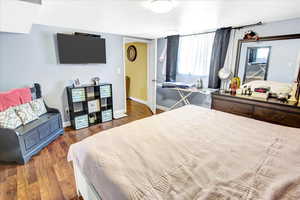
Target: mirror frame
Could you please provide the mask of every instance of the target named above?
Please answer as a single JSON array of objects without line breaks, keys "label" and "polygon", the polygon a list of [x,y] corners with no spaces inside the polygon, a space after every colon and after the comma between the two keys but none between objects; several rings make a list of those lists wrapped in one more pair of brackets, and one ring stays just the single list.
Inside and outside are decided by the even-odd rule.
[{"label": "mirror frame", "polygon": [[237,77],[238,75],[240,59],[240,55],[242,47],[242,44],[245,43],[255,42],[266,41],[284,40],[296,39],[300,39],[300,33],[298,34],[280,35],[276,36],[272,36],[260,37],[259,40],[249,39],[239,39],[238,42],[237,53],[236,57],[235,66],[234,77]]}]

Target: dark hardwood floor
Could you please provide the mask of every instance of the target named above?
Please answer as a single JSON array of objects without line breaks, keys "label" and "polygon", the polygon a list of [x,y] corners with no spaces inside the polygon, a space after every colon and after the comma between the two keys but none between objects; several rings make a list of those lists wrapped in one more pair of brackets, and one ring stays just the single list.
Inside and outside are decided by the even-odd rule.
[{"label": "dark hardwood floor", "polygon": [[[70,128],[66,129],[65,134],[60,137],[45,148],[38,154],[31,159],[26,165],[8,164],[0,163],[0,200],[77,200],[72,164],[67,161],[67,155],[69,147],[72,144],[82,140],[85,138],[95,134],[101,134],[101,131],[125,124],[133,121],[147,117],[152,115],[151,111],[144,105],[132,101],[128,101],[127,104],[128,117],[123,118],[85,129],[76,131]],[[159,113],[163,111],[158,111]]]}]

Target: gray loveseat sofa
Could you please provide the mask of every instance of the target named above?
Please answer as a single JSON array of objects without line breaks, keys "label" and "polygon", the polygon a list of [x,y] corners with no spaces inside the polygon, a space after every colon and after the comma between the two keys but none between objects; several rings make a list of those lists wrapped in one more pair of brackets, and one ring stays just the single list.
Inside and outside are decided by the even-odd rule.
[{"label": "gray loveseat sofa", "polygon": [[[0,162],[16,162],[19,164],[24,164],[29,161],[31,157],[39,152],[43,148],[58,137],[58,136],[63,134],[64,132],[61,115],[57,109],[51,108],[46,105],[47,112],[38,119],[16,129],[6,129],[0,128]],[[39,84],[35,84],[31,91],[33,98],[41,98],[41,90]]]}]

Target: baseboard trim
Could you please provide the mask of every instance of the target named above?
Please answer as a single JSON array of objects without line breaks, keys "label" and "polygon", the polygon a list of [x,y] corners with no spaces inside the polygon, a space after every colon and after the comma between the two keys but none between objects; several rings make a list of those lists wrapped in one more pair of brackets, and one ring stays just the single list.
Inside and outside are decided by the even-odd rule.
[{"label": "baseboard trim", "polygon": [[147,105],[147,102],[143,100],[138,99],[133,97],[129,97],[129,99],[130,99],[137,102],[142,104]]},{"label": "baseboard trim", "polygon": [[129,116],[126,114],[124,109],[122,110],[118,110],[114,112],[114,119],[118,119]]},{"label": "baseboard trim", "polygon": [[171,109],[165,106],[157,105],[156,105],[156,108],[163,111],[168,111]]}]

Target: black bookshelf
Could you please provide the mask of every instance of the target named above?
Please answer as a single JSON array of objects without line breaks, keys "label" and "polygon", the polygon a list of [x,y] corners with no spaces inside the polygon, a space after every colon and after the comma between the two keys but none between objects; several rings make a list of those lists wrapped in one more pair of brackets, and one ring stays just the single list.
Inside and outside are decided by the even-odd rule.
[{"label": "black bookshelf", "polygon": [[69,108],[69,112],[71,124],[74,129],[80,129],[89,127],[98,124],[110,121],[113,119],[113,102],[112,85],[108,83],[104,83],[99,85],[86,85],[78,87],[67,87],[67,92]]}]

